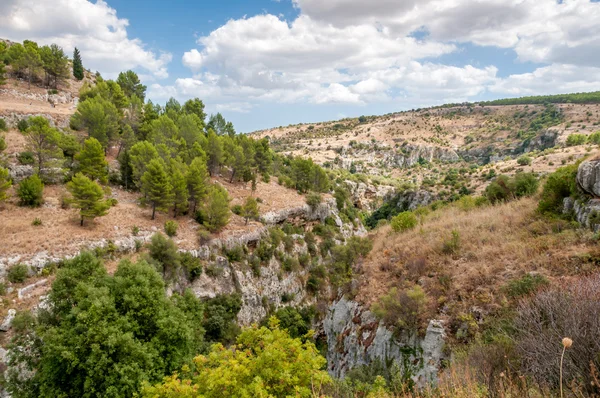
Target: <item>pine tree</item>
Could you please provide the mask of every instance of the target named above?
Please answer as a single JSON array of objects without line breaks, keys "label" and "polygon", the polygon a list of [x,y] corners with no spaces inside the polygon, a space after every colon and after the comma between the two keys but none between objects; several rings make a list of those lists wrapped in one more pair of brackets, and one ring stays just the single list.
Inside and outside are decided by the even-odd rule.
[{"label": "pine tree", "polygon": [[7,194],[7,190],[12,186],[12,182],[11,182],[8,169],[7,169],[0,167],[0,202],[1,202],[7,199],[8,195]]},{"label": "pine tree", "polygon": [[28,142],[28,150],[34,154],[35,164],[37,167],[37,173],[41,175],[43,169],[47,167],[51,159],[56,159],[61,158],[63,154],[59,147],[60,135],[58,131],[50,127],[48,120],[41,116],[37,116],[29,119],[29,127],[25,135]]},{"label": "pine tree", "polygon": [[81,173],[93,180],[97,180],[104,184],[108,183],[108,162],[106,161],[104,151],[99,141],[94,138],[89,138],[84,143],[83,149],[74,158],[80,163],[78,168]]},{"label": "pine tree", "polygon": [[180,162],[171,159],[171,182],[173,197],[173,203],[174,217],[178,216],[179,212],[187,208],[189,196],[186,179],[187,169],[186,165]]},{"label": "pine tree", "polygon": [[73,196],[72,203],[75,207],[80,209],[80,225],[83,226],[85,218],[93,218],[105,215],[110,207],[109,201],[103,200],[104,196],[104,193],[100,185],[90,179],[81,173],[77,173],[73,178],[72,181],[67,184],[67,188],[72,195]]},{"label": "pine tree", "polygon": [[158,158],[159,156],[157,149],[152,144],[147,141],[141,141],[132,146],[132,147],[129,151],[129,160],[132,171],[133,182],[137,188],[141,189],[141,179],[151,161]]},{"label": "pine tree", "polygon": [[172,188],[167,175],[163,161],[160,159],[152,159],[148,165],[141,179],[141,190],[146,195],[146,199],[152,204],[152,220],[154,220],[156,209],[167,212],[173,201]]},{"label": "pine tree", "polygon": [[73,60],[73,76],[78,80],[82,80],[84,77],[84,69],[82,63],[81,55],[79,50],[76,48],[74,49]]},{"label": "pine tree", "polygon": [[258,203],[256,199],[252,197],[248,197],[245,202],[242,208],[241,216],[245,218],[246,225],[250,219],[256,219],[260,216],[259,212]]},{"label": "pine tree", "polygon": [[189,198],[192,202],[192,213],[195,214],[197,205],[205,196],[207,192],[207,187],[208,173],[205,162],[202,158],[195,158],[189,166],[186,178],[189,192]]},{"label": "pine tree", "polygon": [[208,164],[208,169],[211,176],[218,172],[219,167],[223,160],[223,150],[222,143],[220,139],[212,129],[208,133],[208,144],[207,148]]},{"label": "pine tree", "polygon": [[230,215],[229,202],[230,200],[227,191],[222,187],[214,183],[209,190],[205,205],[202,212],[205,226],[209,231],[213,232],[217,231],[223,227],[226,226],[229,221]]},{"label": "pine tree", "polygon": [[5,65],[0,60],[0,86],[6,84],[6,80],[5,75],[6,71],[5,70]]},{"label": "pine tree", "polygon": [[143,101],[144,100],[147,87],[141,84],[138,76],[134,71],[129,70],[125,72],[121,72],[118,76],[116,83],[117,82],[122,89],[125,95],[128,97],[136,96]]}]

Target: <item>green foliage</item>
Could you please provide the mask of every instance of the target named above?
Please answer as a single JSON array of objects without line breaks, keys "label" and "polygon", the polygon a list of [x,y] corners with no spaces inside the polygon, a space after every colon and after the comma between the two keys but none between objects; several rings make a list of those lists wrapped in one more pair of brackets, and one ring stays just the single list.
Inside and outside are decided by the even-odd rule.
[{"label": "green foliage", "polygon": [[543,214],[552,214],[561,215],[563,208],[563,201],[565,198],[577,195],[577,188],[576,179],[578,167],[578,163],[571,165],[559,168],[547,178],[543,188],[540,201],[538,205],[538,210]]},{"label": "green foliage", "polygon": [[377,303],[373,304],[372,309],[373,313],[387,325],[395,327],[397,331],[407,330],[408,331],[417,331],[425,318],[424,313],[428,299],[423,289],[418,284],[411,287],[400,290],[395,287],[391,289],[389,293],[381,297]]},{"label": "green foliage", "polygon": [[567,138],[566,142],[567,146],[573,146],[582,145],[586,143],[588,139],[586,135],[582,134],[570,134]]},{"label": "green foliage", "polygon": [[512,280],[508,282],[504,289],[509,297],[516,298],[528,295],[534,292],[540,288],[549,284],[548,280],[542,275],[538,274],[527,274],[521,278]]},{"label": "green foliage", "polygon": [[517,163],[522,166],[524,166],[531,165],[532,161],[533,160],[529,157],[525,155],[523,155],[517,159]]},{"label": "green foliage", "polygon": [[27,147],[29,151],[33,153],[38,175],[42,175],[42,171],[47,167],[51,166],[51,160],[62,158],[62,152],[59,147],[60,135],[56,129],[51,128],[47,119],[41,116],[37,116],[29,119],[29,126],[25,135],[27,142]]},{"label": "green foliage", "polygon": [[312,323],[315,316],[315,311],[314,307],[306,307],[299,309],[291,307],[286,307],[278,310],[272,315],[280,321],[280,328],[287,331],[291,338],[299,338],[304,340],[311,329]]},{"label": "green foliage", "polygon": [[516,98],[503,99],[480,102],[481,105],[508,105],[531,104],[543,104],[552,103],[556,104],[565,103],[600,103],[600,91],[594,92],[551,95],[531,96]]},{"label": "green foliage", "polygon": [[204,301],[205,311],[206,315],[202,324],[206,332],[205,338],[210,341],[218,341],[226,344],[231,343],[235,340],[235,336],[239,333],[239,328],[235,322],[237,315],[241,308],[242,302],[241,297],[236,293],[231,295],[220,295]]},{"label": "green foliage", "polygon": [[141,189],[144,194],[147,201],[149,201],[152,207],[152,219],[154,219],[156,210],[167,212],[173,201],[172,189],[163,161],[157,158],[151,160],[141,178]]},{"label": "green foliage", "polygon": [[164,228],[165,232],[169,237],[173,237],[177,235],[178,223],[173,220],[167,220],[165,223]]},{"label": "green foliage", "polygon": [[5,118],[0,118],[0,132],[8,130],[6,122],[4,119]]},{"label": "green foliage", "polygon": [[536,193],[539,185],[539,181],[534,173],[518,173],[511,178],[505,175],[501,175],[495,178],[486,188],[484,195],[491,203],[503,202],[522,197],[530,196]]},{"label": "green foliage", "polygon": [[8,268],[6,276],[9,282],[14,283],[23,283],[28,278],[29,268],[24,264],[16,264]]},{"label": "green foliage", "polygon": [[88,136],[98,140],[103,148],[107,148],[112,140],[116,139],[119,129],[120,114],[116,106],[110,101],[100,95],[97,95],[83,100],[78,104],[76,113],[72,116],[70,124],[73,129],[78,130],[87,130]]},{"label": "green foliage", "polygon": [[0,202],[2,202],[6,200],[8,196],[7,192],[8,190],[12,185],[12,181],[11,181],[8,169],[1,167],[0,168]]},{"label": "green foliage", "polygon": [[186,178],[187,185],[189,193],[189,198],[192,203],[192,212],[195,213],[197,204],[202,201],[207,193],[208,188],[207,184],[208,178],[208,170],[205,161],[201,158],[194,158],[189,166]]},{"label": "green foliage", "polygon": [[306,202],[313,211],[317,209],[320,204],[322,203],[322,196],[319,194],[315,192],[310,192],[306,197]]},{"label": "green foliage", "polygon": [[399,214],[392,218],[391,222],[391,226],[394,232],[402,232],[407,230],[412,229],[417,226],[418,222],[416,215],[413,212],[407,211]]},{"label": "green foliage", "polygon": [[78,80],[82,80],[84,77],[84,70],[81,57],[80,51],[76,48],[74,49],[73,58],[73,76]]},{"label": "green foliage", "polygon": [[314,397],[322,387],[330,382],[330,377],[323,368],[326,362],[312,342],[292,338],[286,331],[279,328],[277,321],[272,319],[268,328],[255,326],[244,330],[238,338],[234,349],[225,349],[220,345],[214,345],[207,356],[201,356],[196,359],[192,379],[181,380],[177,374],[165,380],[164,384],[144,388],[142,396],[147,397],[184,397],[201,396],[209,398],[222,396],[225,389],[229,395],[239,397],[253,396],[276,397]]},{"label": "green foliage", "polygon": [[260,217],[259,211],[258,204],[255,198],[251,197],[247,197],[246,201],[241,209],[240,216],[245,218],[247,224],[249,219],[256,220]]},{"label": "green foliage", "polygon": [[17,124],[17,129],[21,132],[23,133],[26,132],[29,127],[29,124],[28,119],[24,118],[22,119],[20,119]]},{"label": "green foliage", "polygon": [[181,267],[181,261],[176,244],[170,239],[159,233],[155,233],[151,238],[148,248],[150,257],[154,260],[157,270],[165,276],[169,274],[172,275]]},{"label": "green foliage", "polygon": [[591,144],[596,144],[596,145],[600,144],[600,131],[596,131],[588,136],[588,142]]},{"label": "green foliage", "polygon": [[[98,396],[127,397],[134,396],[144,382],[159,382],[165,374],[170,374],[189,362],[203,344],[200,322],[203,316],[201,304],[190,294],[167,298],[162,277],[145,262],[132,263],[127,260],[122,261],[113,277],[107,274],[102,263],[91,254],[85,253],[65,263],[58,273],[48,297],[49,306],[43,316],[38,317],[39,326],[30,332],[19,335],[13,344],[24,348],[11,358],[11,364],[19,371],[8,374],[8,388],[14,396],[32,397],[49,396]],[[33,376],[26,381],[20,380],[19,373],[26,370]]]},{"label": "green foliage", "polygon": [[42,224],[42,220],[38,217],[37,217],[32,221],[32,225],[35,226],[41,226]]},{"label": "green foliage", "polygon": [[75,160],[79,162],[78,170],[84,175],[88,177],[92,180],[98,181],[103,184],[108,183],[108,163],[105,158],[104,150],[99,141],[94,138],[90,138],[85,141],[82,150],[75,156]]},{"label": "green foliage", "polygon": [[119,73],[118,77],[116,81],[119,85],[126,96],[130,98],[135,96],[141,100],[144,101],[146,90],[146,86],[142,85],[137,74],[129,69],[128,71]]},{"label": "green foliage", "polygon": [[186,179],[187,169],[186,165],[178,161],[171,159],[170,175],[171,179],[171,194],[173,198],[173,202],[174,216],[176,217],[181,212],[186,212],[188,208],[189,204],[188,200],[189,196],[188,188]]},{"label": "green foliage", "polygon": [[141,180],[148,166],[153,159],[158,159],[159,157],[158,152],[152,144],[146,141],[140,141],[132,146],[132,148],[128,151],[129,163],[132,174],[133,182],[140,190],[142,186]]},{"label": "green foliage", "polygon": [[229,223],[230,214],[229,203],[230,200],[227,191],[221,186],[217,184],[213,184],[209,189],[206,201],[201,211],[202,214],[203,224],[209,231],[214,232],[219,230]]},{"label": "green foliage", "polygon": [[194,257],[189,252],[183,252],[179,254],[181,266],[186,272],[188,279],[193,282],[196,279],[202,274],[202,265],[199,259]]},{"label": "green foliage", "polygon": [[43,202],[43,192],[44,186],[41,180],[38,175],[34,175],[21,181],[17,189],[17,194],[20,200],[18,204],[22,206],[39,207]]},{"label": "green foliage", "polygon": [[109,201],[103,200],[104,196],[104,192],[100,185],[90,179],[81,173],[77,173],[73,178],[72,181],[67,184],[67,188],[73,197],[71,203],[72,205],[80,210],[80,225],[83,226],[85,218],[93,219],[105,215],[111,206]]}]

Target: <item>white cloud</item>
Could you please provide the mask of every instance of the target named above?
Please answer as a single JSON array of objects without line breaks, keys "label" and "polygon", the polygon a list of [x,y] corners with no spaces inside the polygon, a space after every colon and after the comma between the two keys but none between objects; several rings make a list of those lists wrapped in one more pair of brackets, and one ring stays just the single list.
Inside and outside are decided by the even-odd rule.
[{"label": "white cloud", "polygon": [[156,78],[168,78],[167,66],[172,58],[171,54],[148,50],[139,39],[128,38],[127,27],[129,23],[126,19],[118,18],[116,10],[110,7],[106,2],[99,0],[95,3],[84,0],[2,0],[0,6],[0,37],[18,41],[29,39],[44,44],[56,43],[71,53],[74,47],[80,48],[85,67],[100,71],[108,77],[115,77],[121,71],[136,68],[144,70]]}]

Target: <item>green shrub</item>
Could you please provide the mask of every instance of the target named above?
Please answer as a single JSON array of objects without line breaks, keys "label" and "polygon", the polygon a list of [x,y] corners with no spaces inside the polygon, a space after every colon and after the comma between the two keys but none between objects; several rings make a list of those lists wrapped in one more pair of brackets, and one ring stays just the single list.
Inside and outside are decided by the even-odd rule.
[{"label": "green shrub", "polygon": [[4,296],[6,293],[6,284],[2,282],[0,282],[0,296]]},{"label": "green shrub", "polygon": [[26,152],[22,152],[17,155],[17,159],[21,165],[33,165],[35,160],[34,161],[34,156],[32,152],[28,151],[24,151]]},{"label": "green shrub", "polygon": [[405,211],[393,217],[390,224],[394,232],[402,232],[407,230],[412,229],[418,224],[417,218],[414,213],[409,211]]},{"label": "green shrub", "polygon": [[518,173],[513,177],[511,178],[505,175],[501,175],[497,177],[489,184],[484,193],[485,197],[492,203],[506,202],[515,198],[530,196],[536,193],[539,185],[539,181],[534,173]]},{"label": "green shrub", "polygon": [[12,283],[23,283],[28,277],[28,271],[29,273],[28,267],[24,264],[17,264],[8,268],[7,273],[7,279]]},{"label": "green shrub", "polygon": [[167,236],[172,237],[176,236],[177,234],[178,227],[178,223],[173,220],[167,220],[164,225],[164,229]]},{"label": "green shrub", "polygon": [[239,262],[243,260],[245,256],[245,254],[244,250],[242,246],[238,245],[239,246],[235,246],[228,250],[225,250],[225,254],[229,261],[232,262]]},{"label": "green shrub", "polygon": [[133,236],[137,236],[139,234],[140,230],[140,228],[139,227],[134,225],[132,228],[132,234]]},{"label": "green shrub", "polygon": [[517,198],[530,196],[534,195],[537,191],[539,186],[539,181],[537,177],[534,173],[517,173],[513,178],[511,182],[514,194]]},{"label": "green shrub", "polygon": [[534,275],[528,274],[524,276],[524,277],[510,281],[504,289],[509,297],[515,298],[523,296],[528,295],[534,292],[539,288],[543,286],[548,285],[548,280],[544,276],[537,274]]},{"label": "green shrub", "polygon": [[600,144],[600,131],[599,131],[592,133],[588,138],[588,142],[594,144]]},{"label": "green shrub", "polygon": [[26,132],[29,127],[29,123],[28,119],[20,119],[18,123],[17,122],[17,127],[20,132]]},{"label": "green shrub", "polygon": [[19,204],[22,206],[39,207],[43,202],[43,190],[44,186],[41,180],[38,175],[34,175],[21,181],[17,189],[17,194],[20,199]]},{"label": "green shrub", "polygon": [[540,201],[538,205],[539,212],[546,214],[554,214],[561,215],[563,211],[563,202],[565,198],[573,196],[577,194],[577,190],[576,177],[579,163],[559,168],[549,176],[544,185]]},{"label": "green shrub", "polygon": [[587,141],[587,136],[583,134],[572,134],[567,137],[567,138],[566,142],[567,146],[573,146],[582,145],[586,143]]},{"label": "green shrub", "polygon": [[454,203],[460,210],[467,211],[474,209],[476,206],[476,200],[474,197],[470,196],[466,195],[468,196],[463,196],[458,200]]},{"label": "green shrub", "polygon": [[0,118],[0,131],[6,131],[8,130],[6,122],[3,118]]},{"label": "green shrub", "polygon": [[202,266],[200,260],[187,252],[181,252],[180,255],[180,262],[183,268],[186,272],[189,280],[193,281],[197,278],[202,274]]},{"label": "green shrub", "polygon": [[517,163],[522,166],[524,166],[531,165],[532,161],[533,160],[529,157],[524,155],[517,159]]},{"label": "green shrub", "polygon": [[39,218],[37,217],[33,220],[32,225],[35,226],[41,226],[42,224],[42,220]]},{"label": "green shrub", "polygon": [[322,197],[319,193],[312,192],[308,194],[306,198],[306,202],[313,211],[320,205],[322,201]]},{"label": "green shrub", "polygon": [[237,204],[231,207],[232,214],[233,213],[239,216],[242,212],[242,206],[238,204]]}]

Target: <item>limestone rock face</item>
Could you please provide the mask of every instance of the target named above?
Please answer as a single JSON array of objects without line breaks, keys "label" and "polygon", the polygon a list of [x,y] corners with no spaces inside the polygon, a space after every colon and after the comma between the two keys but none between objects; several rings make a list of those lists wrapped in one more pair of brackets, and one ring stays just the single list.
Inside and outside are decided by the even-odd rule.
[{"label": "limestone rock face", "polygon": [[12,322],[16,315],[16,310],[14,309],[8,309],[8,314],[0,325],[0,331],[5,332],[9,331],[12,325]]},{"label": "limestone rock face", "polygon": [[9,174],[14,183],[17,183],[33,175],[34,173],[34,168],[30,165],[9,165]]},{"label": "limestone rock face", "polygon": [[586,193],[592,195],[596,197],[600,197],[600,159],[598,160],[587,161],[581,163],[578,169],[577,176],[577,183],[580,188]]},{"label": "limestone rock face", "polygon": [[572,213],[576,221],[582,225],[591,229],[595,232],[600,231],[600,199],[591,199],[586,201],[582,200],[574,200],[571,198],[565,198],[563,202],[563,211],[565,214]]},{"label": "limestone rock face", "polygon": [[350,193],[353,202],[358,208],[366,210],[373,210],[380,204],[380,202],[391,197],[395,192],[395,188],[392,186],[381,185],[377,186],[370,184],[366,184],[361,182],[357,183],[346,179],[345,183]]},{"label": "limestone rock face", "polygon": [[[437,382],[437,376],[443,357],[443,349],[446,336],[442,321],[430,321],[425,337],[421,339],[415,335],[407,336],[397,340],[391,331],[379,323],[372,312],[364,309],[357,302],[342,298],[329,307],[328,313],[323,322],[323,330],[328,343],[328,371],[335,377],[344,377],[349,370],[358,366],[367,365],[378,359],[385,365],[391,360],[403,372],[410,372],[414,381],[421,386]],[[405,370],[404,366],[411,367]]]}]

